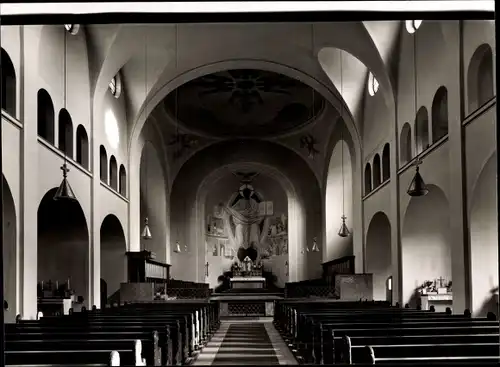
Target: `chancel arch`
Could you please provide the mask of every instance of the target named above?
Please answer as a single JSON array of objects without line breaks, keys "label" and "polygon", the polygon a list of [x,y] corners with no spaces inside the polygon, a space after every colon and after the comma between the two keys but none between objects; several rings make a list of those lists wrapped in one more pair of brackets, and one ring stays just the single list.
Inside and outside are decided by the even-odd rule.
[{"label": "chancel arch", "polygon": [[89,282],[89,238],[88,227],[84,213],[78,201],[61,199],[53,200],[58,188],[53,188],[44,195],[38,207],[38,233],[37,237],[38,249],[37,253],[38,289],[40,293],[43,289],[55,296],[66,295],[68,291],[74,292],[75,298],[82,295],[85,304],[88,308]]},{"label": "chancel arch", "polygon": [[451,280],[452,273],[451,262],[450,223],[449,202],[443,191],[437,185],[427,184],[429,191],[426,196],[418,197],[412,197],[404,214],[401,238],[403,292],[402,296],[403,303],[409,303],[411,307],[416,307],[419,300],[418,294],[421,287],[426,281],[442,280],[444,286],[448,285]]},{"label": "chancel arch", "polygon": [[8,310],[4,311],[5,322],[14,322],[18,308],[18,293],[17,286],[18,282],[17,271],[17,220],[17,216],[14,201],[10,187],[3,175],[2,176],[3,184],[2,188],[3,192],[3,204],[2,208],[3,214],[3,280],[4,299],[8,302]]},{"label": "chancel arch", "polygon": [[392,289],[388,289],[388,279],[392,276],[391,263],[391,227],[389,219],[384,212],[377,212],[371,219],[368,226],[368,230],[366,236],[366,268],[367,273],[373,274],[373,296],[374,300],[392,301]]},{"label": "chancel arch", "polygon": [[66,155],[73,160],[73,125],[71,117],[68,111],[64,108],[59,111],[58,132],[59,135],[58,140],[58,148]]},{"label": "chancel arch", "polygon": [[101,291],[101,302],[100,307],[103,308],[108,304],[119,303],[119,299],[120,284],[127,281],[127,262],[126,253],[127,249],[125,236],[123,228],[118,218],[112,214],[108,214],[104,219],[100,228],[100,244],[101,252],[100,256],[101,260],[100,273],[105,285]]},{"label": "chancel arch", "polygon": [[15,69],[11,59],[8,53],[2,48],[1,49],[1,93],[1,108],[13,117],[16,117],[16,99],[17,101],[16,74]]},{"label": "chancel arch", "polygon": [[54,133],[55,119],[54,108],[52,100],[48,92],[44,89],[40,89],[37,94],[37,116],[38,132],[38,136],[42,138],[54,146]]},{"label": "chancel arch", "polygon": [[[172,269],[174,278],[188,279],[204,281],[206,272],[206,257],[204,207],[209,183],[214,172],[228,165],[247,164],[269,167],[281,177],[280,182],[288,187],[287,192],[295,192],[295,195],[288,194],[289,218],[293,218],[296,222],[289,222],[289,277],[292,281],[321,276],[321,252],[305,255],[300,253],[300,246],[311,245],[314,236],[321,247],[323,243],[321,229],[321,213],[306,210],[314,205],[321,206],[321,197],[317,180],[305,161],[287,148],[270,142],[250,140],[234,140],[212,145],[200,151],[184,164],[174,182],[171,194],[171,212],[176,212],[175,216],[171,215],[171,245],[178,241],[182,249],[187,244],[190,253],[173,254],[173,261],[180,266]],[[292,168],[288,163],[293,159],[295,163]]]},{"label": "chancel arch", "polygon": [[488,160],[484,166],[475,184],[472,195],[470,207],[469,220],[470,244],[470,260],[472,295],[472,311],[475,316],[486,316],[488,312],[498,313],[498,289],[499,285],[498,278],[498,223],[497,200],[497,156],[496,151]]}]

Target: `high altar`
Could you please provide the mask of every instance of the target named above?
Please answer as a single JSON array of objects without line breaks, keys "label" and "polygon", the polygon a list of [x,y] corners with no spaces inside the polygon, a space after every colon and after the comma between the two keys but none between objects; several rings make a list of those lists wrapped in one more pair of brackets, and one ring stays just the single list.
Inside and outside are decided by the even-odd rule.
[{"label": "high altar", "polygon": [[230,280],[231,289],[265,289],[265,279],[262,275],[262,265],[257,265],[253,263],[251,259],[247,256],[244,260],[240,265],[234,264],[232,268],[233,276]]}]

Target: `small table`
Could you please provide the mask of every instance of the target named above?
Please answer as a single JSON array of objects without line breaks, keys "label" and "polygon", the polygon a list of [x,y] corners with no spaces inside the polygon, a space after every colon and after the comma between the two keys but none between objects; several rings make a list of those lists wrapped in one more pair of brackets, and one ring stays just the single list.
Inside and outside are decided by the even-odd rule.
[{"label": "small table", "polygon": [[259,289],[264,288],[265,282],[265,278],[261,277],[234,277],[230,279],[231,288],[233,289],[250,288],[255,289]]}]

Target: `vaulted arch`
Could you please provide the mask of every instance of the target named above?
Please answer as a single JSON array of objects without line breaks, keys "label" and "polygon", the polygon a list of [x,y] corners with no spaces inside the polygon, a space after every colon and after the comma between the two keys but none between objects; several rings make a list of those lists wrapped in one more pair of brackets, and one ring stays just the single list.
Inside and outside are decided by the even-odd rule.
[{"label": "vaulted arch", "polygon": [[366,263],[367,272],[373,274],[373,298],[376,300],[390,301],[387,292],[388,290],[386,286],[387,280],[392,274],[391,267],[392,262],[391,257],[391,227],[389,219],[385,213],[378,212],[371,218],[366,236]]}]

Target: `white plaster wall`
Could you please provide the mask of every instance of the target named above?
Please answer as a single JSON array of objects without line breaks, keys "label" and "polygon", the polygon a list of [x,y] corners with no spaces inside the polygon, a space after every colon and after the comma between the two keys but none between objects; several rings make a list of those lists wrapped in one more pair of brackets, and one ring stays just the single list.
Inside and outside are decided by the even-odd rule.
[{"label": "white plaster wall", "polygon": [[[325,202],[326,208],[326,245],[323,254],[323,262],[337,259],[345,256],[349,256],[353,255],[353,239],[352,235],[344,238],[337,236],[342,222],[341,217],[344,213],[347,216],[346,223],[350,231],[353,232],[353,215],[352,170],[350,153],[348,146],[344,141],[340,140],[335,146],[330,161],[328,171],[328,176],[326,186],[326,197]],[[344,150],[342,163],[342,149]],[[342,210],[344,204],[344,212],[342,214]]]},{"label": "white plaster wall", "polygon": [[[494,105],[465,127],[466,171],[468,207],[468,223],[470,232],[469,245],[471,277],[470,281],[472,301],[472,312],[477,315],[485,315],[488,311],[496,312],[496,304],[492,297],[498,287],[498,233],[497,194],[496,125],[496,105]],[[481,144],[477,144],[480,140]]]}]

